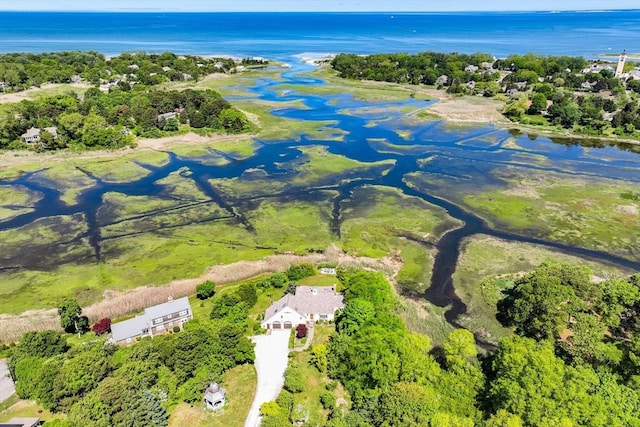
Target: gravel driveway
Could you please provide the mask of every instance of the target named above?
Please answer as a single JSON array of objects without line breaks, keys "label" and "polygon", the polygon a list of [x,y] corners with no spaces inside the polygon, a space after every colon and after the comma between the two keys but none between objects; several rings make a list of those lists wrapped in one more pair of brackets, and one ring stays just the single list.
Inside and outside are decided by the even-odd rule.
[{"label": "gravel driveway", "polygon": [[14,384],[9,374],[9,372],[6,359],[2,359],[0,362],[0,403],[6,400],[15,393],[15,389]]},{"label": "gravel driveway", "polygon": [[259,410],[262,403],[269,401],[275,400],[283,385],[284,381],[284,372],[287,366],[289,349],[288,344],[290,334],[290,330],[274,331],[269,335],[263,335],[252,337],[252,341],[256,343],[255,350],[255,365],[257,373],[257,390],[248,416],[245,423],[245,427],[258,427],[260,422]]}]

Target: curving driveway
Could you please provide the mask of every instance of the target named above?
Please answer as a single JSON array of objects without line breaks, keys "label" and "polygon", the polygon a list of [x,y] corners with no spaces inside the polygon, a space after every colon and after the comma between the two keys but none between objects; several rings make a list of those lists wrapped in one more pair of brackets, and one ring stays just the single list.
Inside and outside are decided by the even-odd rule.
[{"label": "curving driveway", "polygon": [[275,400],[281,389],[284,383],[284,372],[287,366],[289,349],[288,344],[290,334],[290,330],[273,331],[270,335],[261,335],[252,337],[252,341],[256,344],[255,349],[255,366],[257,373],[257,388],[253,402],[247,418],[245,422],[245,427],[258,427],[260,423],[260,406],[265,402]]}]

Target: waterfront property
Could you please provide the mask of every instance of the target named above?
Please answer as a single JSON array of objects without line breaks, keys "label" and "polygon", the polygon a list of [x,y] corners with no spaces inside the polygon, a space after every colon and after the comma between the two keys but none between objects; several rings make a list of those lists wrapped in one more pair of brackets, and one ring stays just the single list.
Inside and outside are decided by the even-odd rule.
[{"label": "waterfront property", "polygon": [[299,324],[307,324],[312,327],[317,320],[328,321],[333,321],[335,317],[335,312],[344,308],[344,296],[335,292],[335,287],[323,287],[297,286],[295,294],[287,294],[282,298],[274,303],[267,309],[261,326],[266,329],[289,329],[293,328]]},{"label": "waterfront property", "polygon": [[166,332],[177,326],[181,328],[183,323],[187,322],[193,318],[193,313],[187,297],[183,297],[175,300],[172,299],[165,303],[146,308],[143,314],[124,321],[112,324],[111,329],[112,333],[111,340],[118,345],[125,345],[131,343],[136,339],[141,337],[148,336],[152,337]]}]

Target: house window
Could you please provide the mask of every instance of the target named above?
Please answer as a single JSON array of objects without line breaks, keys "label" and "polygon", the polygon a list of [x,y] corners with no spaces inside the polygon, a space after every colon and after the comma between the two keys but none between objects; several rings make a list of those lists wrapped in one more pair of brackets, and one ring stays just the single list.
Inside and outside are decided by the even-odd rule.
[{"label": "house window", "polygon": [[127,338],[126,341],[126,343],[131,343],[132,341],[132,339],[131,338]]},{"label": "house window", "polygon": [[158,325],[156,328],[157,331],[161,331],[164,330],[164,325]]},{"label": "house window", "polygon": [[171,319],[172,318],[172,314],[170,314],[166,315],[167,320],[168,319]]},{"label": "house window", "polygon": [[328,319],[328,315],[326,314],[321,314],[319,315],[320,319],[326,319],[324,320]]},{"label": "house window", "polygon": [[184,316],[188,314],[188,310],[183,310],[179,312],[179,314],[180,316]]},{"label": "house window", "polygon": [[173,326],[173,321],[169,321],[171,322],[168,322],[168,326],[170,327]]},{"label": "house window", "polygon": [[153,323],[158,324],[162,323],[162,318],[158,318],[153,321],[155,322]]}]

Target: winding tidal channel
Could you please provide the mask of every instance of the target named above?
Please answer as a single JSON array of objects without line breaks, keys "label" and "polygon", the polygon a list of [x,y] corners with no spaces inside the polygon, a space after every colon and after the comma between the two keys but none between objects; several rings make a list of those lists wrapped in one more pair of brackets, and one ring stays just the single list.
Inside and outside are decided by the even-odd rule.
[{"label": "winding tidal channel", "polygon": [[[288,185],[267,197],[281,197],[290,200],[313,198],[314,192],[328,189],[336,192],[329,227],[337,240],[341,238],[342,206],[360,186],[373,185],[398,189],[404,194],[443,208],[449,216],[460,221],[463,225],[446,232],[435,244],[436,254],[430,284],[423,297],[435,305],[449,308],[445,315],[448,322],[456,326],[458,317],[465,312],[466,306],[456,295],[452,278],[457,265],[463,239],[480,233],[505,240],[541,245],[566,253],[640,271],[640,260],[508,230],[490,224],[445,194],[466,191],[461,182],[499,186],[505,184],[491,174],[495,169],[513,166],[538,173],[545,172],[596,180],[605,179],[640,185],[640,155],[622,147],[585,148],[578,145],[556,143],[544,137],[534,138],[487,125],[472,127],[450,127],[440,121],[420,122],[407,115],[407,111],[427,108],[430,102],[411,99],[400,102],[369,103],[344,95],[308,95],[279,87],[283,85],[311,86],[324,85],[323,81],[306,76],[297,69],[283,74],[282,80],[258,79],[256,85],[245,89],[258,99],[282,104],[284,108],[275,108],[271,113],[284,118],[312,121],[331,121],[330,126],[341,138],[319,139],[303,134],[287,140],[258,140],[259,148],[249,158],[238,158],[212,149],[211,154],[225,157],[225,164],[215,165],[200,158],[168,153],[170,161],[160,166],[138,163],[150,172],[143,177],[124,183],[110,182],[86,172],[95,184],[81,191],[76,204],[70,205],[60,200],[61,192],[55,181],[44,177],[41,171],[26,173],[15,179],[0,181],[0,185],[27,189],[42,196],[28,211],[0,221],[0,231],[13,230],[53,217],[78,215],[86,220],[86,231],[72,239],[87,239],[92,249],[93,263],[106,261],[102,248],[105,238],[101,229],[106,225],[98,213],[104,205],[104,194],[115,192],[128,196],[162,196],[165,189],[158,181],[178,172],[226,212],[214,220],[227,219],[253,233],[254,226],[244,213],[211,183],[211,179],[236,178],[257,169],[275,180],[286,180],[292,172],[280,166],[301,156],[301,146],[323,146],[329,153],[364,163],[393,161],[386,173],[354,175],[328,186],[312,187]],[[36,254],[26,246],[23,251],[9,250],[0,245],[0,270],[50,268],[47,254]],[[451,180],[450,188],[433,193],[409,177],[415,173]],[[65,251],[73,241],[66,241],[48,250]],[[65,262],[78,262],[69,254]],[[290,101],[299,101],[300,107],[292,107]],[[212,219],[202,218],[203,223]]]}]

